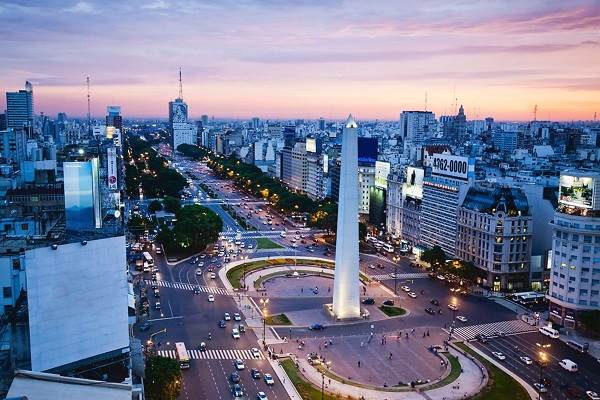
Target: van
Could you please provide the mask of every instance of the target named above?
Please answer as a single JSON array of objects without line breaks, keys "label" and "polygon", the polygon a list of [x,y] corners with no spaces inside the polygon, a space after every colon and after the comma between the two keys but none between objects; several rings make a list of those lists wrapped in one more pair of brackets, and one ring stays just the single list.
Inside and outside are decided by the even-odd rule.
[{"label": "van", "polygon": [[558,331],[557,330],[552,328],[549,326],[544,326],[540,328],[539,327],[539,332],[551,338],[557,339],[560,336]]},{"label": "van", "polygon": [[559,361],[559,365],[564,369],[570,372],[577,372],[578,370],[578,365],[574,362],[572,360],[566,359],[562,359],[564,360]]},{"label": "van", "polygon": [[581,353],[587,353],[589,349],[589,343],[587,343],[581,344],[575,341],[571,340],[567,342],[566,343],[566,344],[576,350]]}]

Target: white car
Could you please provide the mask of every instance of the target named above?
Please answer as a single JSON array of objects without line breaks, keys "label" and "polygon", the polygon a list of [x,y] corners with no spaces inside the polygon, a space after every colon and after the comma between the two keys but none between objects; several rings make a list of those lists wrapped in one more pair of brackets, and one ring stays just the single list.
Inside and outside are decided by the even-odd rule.
[{"label": "white car", "polygon": [[198,267],[203,267],[204,266],[204,262],[200,262],[198,265]]},{"label": "white car", "polygon": [[241,321],[241,317],[239,313],[234,313],[233,317],[235,321]]},{"label": "white car", "polygon": [[524,363],[527,365],[532,365],[533,362],[532,359],[526,356],[520,356],[519,359]]},{"label": "white car", "polygon": [[259,349],[257,348],[253,348],[251,349],[252,355],[255,358],[260,358],[261,355]]},{"label": "white car", "polygon": [[224,313],[224,320],[226,321],[230,321],[231,319],[230,314],[228,313]]},{"label": "white car", "polygon": [[591,400],[600,400],[600,395],[593,391],[586,391],[586,393],[587,397]]},{"label": "white car", "polygon": [[234,363],[236,370],[241,370],[245,369],[245,366],[242,360],[240,359],[236,359]]},{"label": "white car", "polygon": [[248,244],[247,247],[249,249],[253,249],[253,245],[252,244]]},{"label": "white car", "polygon": [[506,356],[501,352],[492,352],[492,355],[496,358],[500,360],[505,360],[506,358]]},{"label": "white car", "polygon": [[258,392],[256,398],[258,400],[268,400],[267,396],[264,392],[260,391],[262,392]]},{"label": "white car", "polygon": [[233,330],[232,328],[232,335],[233,339],[240,339],[240,334],[238,329],[234,328]]},{"label": "white car", "polygon": [[448,306],[447,306],[450,310],[457,311],[458,309],[458,307],[454,304],[448,304]]},{"label": "white car", "polygon": [[410,292],[409,294],[408,292],[408,296],[412,298],[416,298],[417,296],[418,295],[414,292]]},{"label": "white car", "polygon": [[195,273],[197,276],[202,275],[202,271],[199,267],[198,269],[196,269]]},{"label": "white car", "polygon": [[466,317],[462,316],[458,316],[455,318],[462,322],[466,322],[469,320]]},{"label": "white car", "polygon": [[401,289],[406,292],[410,292],[412,290],[407,286],[402,286]]},{"label": "white car", "polygon": [[546,393],[547,391],[547,389],[544,384],[537,382],[536,381],[533,385],[536,391],[540,393]]},{"label": "white car", "polygon": [[369,268],[375,270],[376,269],[375,265],[371,264],[370,263]]},{"label": "white car", "polygon": [[159,301],[158,300],[155,304],[154,308],[157,310],[160,310],[161,309],[161,305]]},{"label": "white car", "polygon": [[266,373],[262,376],[264,376],[264,380],[266,384],[270,386],[274,385],[274,380],[270,373]]},{"label": "white car", "polygon": [[214,295],[210,294],[208,296],[208,301],[210,302],[214,302],[215,300]]},{"label": "white car", "polygon": [[211,280],[212,279],[216,279],[216,273],[212,272],[210,275]]}]

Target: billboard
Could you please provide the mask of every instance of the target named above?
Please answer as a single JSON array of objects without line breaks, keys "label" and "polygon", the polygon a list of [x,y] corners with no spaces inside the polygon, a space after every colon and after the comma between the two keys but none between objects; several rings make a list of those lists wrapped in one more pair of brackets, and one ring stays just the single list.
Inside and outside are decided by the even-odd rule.
[{"label": "billboard", "polygon": [[470,177],[474,177],[475,168],[474,159],[462,156],[456,156],[448,154],[434,154],[432,161],[432,174],[439,175],[456,179],[467,181]]},{"label": "billboard", "polygon": [[112,137],[114,145],[120,147],[121,145],[121,133],[120,129],[115,128],[113,131],[113,137]]},{"label": "billboard", "polygon": [[424,170],[420,168],[411,167],[407,167],[406,172],[406,180],[403,186],[402,193],[406,196],[418,199],[422,199],[423,195],[423,188]]},{"label": "billboard", "polygon": [[306,150],[307,152],[316,153],[317,151],[317,146],[316,139],[314,138],[306,138]]},{"label": "billboard", "polygon": [[390,162],[376,161],[375,164],[375,183],[374,181],[375,186],[380,188],[387,189],[387,182],[388,176],[390,172]]},{"label": "billboard", "polygon": [[107,184],[109,189],[116,190],[118,187],[117,174],[117,170],[116,149],[113,147],[107,147]]},{"label": "billboard", "polygon": [[111,139],[113,139],[115,129],[114,127],[109,125],[110,126],[106,126],[105,130],[106,134],[106,138],[110,140]]},{"label": "billboard", "polygon": [[565,205],[590,209],[593,207],[594,190],[594,178],[587,176],[576,176],[565,174],[561,174],[560,179],[560,189],[559,202]]},{"label": "billboard", "polygon": [[374,165],[377,159],[378,155],[378,142],[377,138],[368,138],[358,137],[358,159],[359,163]]},{"label": "billboard", "polygon": [[173,124],[180,123],[186,123],[188,118],[187,109],[187,105],[182,102],[171,102],[171,121]]},{"label": "billboard", "polygon": [[94,158],[84,162],[64,162],[63,166],[64,174],[64,188],[65,208],[67,229],[74,230],[89,230],[101,227],[100,203],[98,175],[98,159]]}]

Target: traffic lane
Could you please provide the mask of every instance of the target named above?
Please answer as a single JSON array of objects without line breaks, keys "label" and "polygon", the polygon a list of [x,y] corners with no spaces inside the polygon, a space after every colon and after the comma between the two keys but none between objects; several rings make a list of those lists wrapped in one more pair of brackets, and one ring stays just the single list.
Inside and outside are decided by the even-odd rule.
[{"label": "traffic lane", "polygon": [[[529,384],[539,381],[539,366],[536,362],[539,358],[540,349],[535,343],[550,343],[551,347],[543,350],[548,357],[548,361],[542,372],[542,376],[549,379],[552,383],[549,392],[556,398],[564,398],[559,387],[562,384],[572,385],[582,392],[589,390],[600,392],[600,376],[597,372],[597,364],[593,358],[579,353],[558,341],[548,340],[548,338],[538,333],[514,335],[490,339],[487,344],[475,343],[476,346],[491,355],[492,350],[504,353],[507,359],[501,362],[506,363],[514,372],[527,378]],[[578,363],[579,371],[575,373],[568,372],[559,366],[558,362],[566,358]],[[530,357],[535,363],[531,366],[527,366],[519,359],[520,355]],[[529,371],[529,375],[526,375],[525,371]]]}]

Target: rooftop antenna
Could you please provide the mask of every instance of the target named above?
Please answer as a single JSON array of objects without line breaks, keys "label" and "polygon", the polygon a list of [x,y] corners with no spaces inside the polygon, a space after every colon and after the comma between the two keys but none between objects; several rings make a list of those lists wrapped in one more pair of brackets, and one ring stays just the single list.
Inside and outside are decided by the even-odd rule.
[{"label": "rooftop antenna", "polygon": [[538,107],[537,103],[534,107],[533,111],[534,117],[534,122],[537,121],[537,115]]},{"label": "rooftop antenna", "polygon": [[594,122],[598,121],[597,120],[597,112],[594,112]]},{"label": "rooftop antenna", "polygon": [[179,69],[179,99],[183,100],[182,91],[182,79],[181,66]]},{"label": "rooftop antenna", "polygon": [[425,91],[425,111],[427,111],[427,104],[428,100],[427,95],[427,91]]},{"label": "rooftop antenna", "polygon": [[90,135],[92,134],[91,119],[91,110],[90,89],[90,77],[88,76],[86,77],[87,93],[87,110],[88,130],[88,134]]}]

